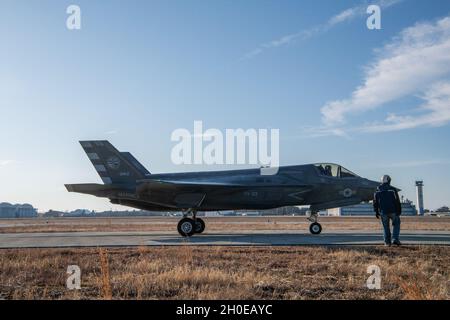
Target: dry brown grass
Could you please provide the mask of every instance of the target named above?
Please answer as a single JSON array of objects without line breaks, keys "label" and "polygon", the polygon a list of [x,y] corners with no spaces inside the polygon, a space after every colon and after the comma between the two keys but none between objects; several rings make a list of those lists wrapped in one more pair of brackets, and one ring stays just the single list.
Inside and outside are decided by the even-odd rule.
[{"label": "dry brown grass", "polygon": [[[372,247],[199,247],[192,246],[172,247],[141,247],[131,249],[125,248],[103,250],[93,249],[9,249],[0,251],[0,298],[13,299],[222,299],[449,299],[449,281],[450,247],[430,246],[412,246],[396,248]],[[80,265],[82,290],[66,290],[66,267],[71,264]],[[382,273],[381,290],[370,290],[366,288],[367,266],[373,264],[380,266]]]},{"label": "dry brown grass", "polygon": [[112,300],[112,295],[110,279],[110,273],[108,257],[107,249],[103,248],[99,248],[99,253],[101,272],[102,294],[104,299],[108,300]]},{"label": "dry brown grass", "polygon": [[[0,219],[0,233],[37,232],[65,232],[88,231],[94,232],[103,231],[174,231],[180,218],[162,217],[128,217],[126,218],[81,218],[17,219]],[[293,217],[289,216],[281,216],[277,217],[206,217],[207,231],[220,232],[225,230],[232,231],[259,230],[308,230],[309,223],[304,216]],[[320,217],[320,221],[325,230],[380,230],[380,222],[373,217]],[[418,230],[429,231],[433,230],[450,231],[450,217],[402,217],[402,230]]]}]

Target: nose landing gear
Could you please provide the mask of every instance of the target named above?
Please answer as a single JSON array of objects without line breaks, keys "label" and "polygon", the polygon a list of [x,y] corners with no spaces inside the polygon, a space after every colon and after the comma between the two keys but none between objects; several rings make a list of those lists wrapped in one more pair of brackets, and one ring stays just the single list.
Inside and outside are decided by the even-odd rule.
[{"label": "nose landing gear", "polygon": [[321,233],[322,229],[321,225],[319,223],[315,222],[310,225],[309,229],[311,233],[312,234],[316,235]]},{"label": "nose landing gear", "polygon": [[311,211],[308,216],[307,219],[312,222],[309,228],[311,234],[316,235],[321,233],[322,229],[321,225],[317,222],[318,218],[318,212],[314,211]]}]

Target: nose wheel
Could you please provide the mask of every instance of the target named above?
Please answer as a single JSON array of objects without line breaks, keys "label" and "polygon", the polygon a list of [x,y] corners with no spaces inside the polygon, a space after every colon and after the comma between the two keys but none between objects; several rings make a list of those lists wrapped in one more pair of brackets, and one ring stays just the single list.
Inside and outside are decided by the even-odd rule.
[{"label": "nose wheel", "polygon": [[311,234],[315,235],[320,234],[322,230],[322,225],[317,222],[318,216],[318,212],[314,210],[311,210],[308,215],[307,218],[311,222],[309,229]]},{"label": "nose wheel", "polygon": [[321,225],[319,223],[315,222],[310,225],[309,229],[311,233],[312,234],[316,235],[321,233],[322,229]]}]

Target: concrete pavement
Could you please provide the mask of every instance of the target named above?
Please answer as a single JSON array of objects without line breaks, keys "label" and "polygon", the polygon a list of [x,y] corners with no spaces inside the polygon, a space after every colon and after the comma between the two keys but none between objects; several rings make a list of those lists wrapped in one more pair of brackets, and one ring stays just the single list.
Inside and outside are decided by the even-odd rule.
[{"label": "concrete pavement", "polygon": [[[141,246],[184,245],[259,245],[263,246],[280,245],[373,245],[382,244],[382,232],[366,231],[325,231],[319,235],[313,235],[303,232],[287,231],[257,231],[227,232],[206,232],[201,235],[196,235],[190,238],[184,238],[173,232],[163,232],[159,231],[149,232],[66,232],[44,233],[6,233],[0,234],[0,248],[28,248],[57,247],[92,247],[103,246],[107,247],[124,246]],[[450,231],[405,231],[401,236],[402,244],[427,245],[450,245]]]}]

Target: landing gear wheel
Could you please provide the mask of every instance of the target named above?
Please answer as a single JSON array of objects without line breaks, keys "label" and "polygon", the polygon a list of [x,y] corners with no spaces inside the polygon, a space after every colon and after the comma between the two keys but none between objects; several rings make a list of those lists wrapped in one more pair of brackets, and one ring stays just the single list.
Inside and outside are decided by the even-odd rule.
[{"label": "landing gear wheel", "polygon": [[193,219],[187,218],[182,218],[178,223],[177,229],[180,235],[184,237],[188,237],[192,236],[195,232],[195,223]]},{"label": "landing gear wheel", "polygon": [[311,233],[312,234],[317,235],[315,234],[320,234],[322,230],[322,228],[320,224],[316,222],[315,222],[311,224],[309,229]]},{"label": "landing gear wheel", "polygon": [[198,217],[195,221],[195,233],[200,234],[205,230],[205,223],[203,219],[199,218]]}]

